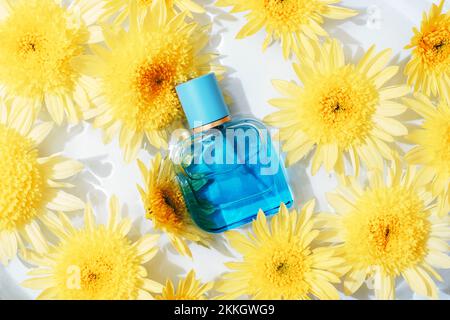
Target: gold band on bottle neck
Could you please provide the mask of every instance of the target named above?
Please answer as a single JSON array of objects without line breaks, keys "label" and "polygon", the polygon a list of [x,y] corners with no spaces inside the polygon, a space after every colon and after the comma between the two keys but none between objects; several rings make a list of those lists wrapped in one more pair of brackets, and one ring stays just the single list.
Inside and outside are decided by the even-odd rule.
[{"label": "gold band on bottle neck", "polygon": [[194,128],[193,131],[195,133],[199,133],[210,129],[218,126],[229,121],[231,121],[231,116],[227,116],[225,117],[220,119],[205,125],[198,127]]}]

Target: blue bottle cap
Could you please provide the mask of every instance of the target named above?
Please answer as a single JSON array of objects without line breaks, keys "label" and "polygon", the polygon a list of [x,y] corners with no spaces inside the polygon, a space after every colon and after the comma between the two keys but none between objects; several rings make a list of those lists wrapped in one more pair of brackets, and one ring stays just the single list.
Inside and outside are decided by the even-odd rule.
[{"label": "blue bottle cap", "polygon": [[218,82],[214,73],[212,73],[199,77],[177,86],[176,90],[190,127],[192,129],[198,128],[217,121],[224,118],[228,117],[230,113],[218,84]]}]

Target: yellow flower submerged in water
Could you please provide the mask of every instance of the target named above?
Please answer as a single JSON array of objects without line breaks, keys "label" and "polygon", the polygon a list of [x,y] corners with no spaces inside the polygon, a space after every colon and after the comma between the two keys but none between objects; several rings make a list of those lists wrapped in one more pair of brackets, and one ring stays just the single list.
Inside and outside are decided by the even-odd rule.
[{"label": "yellow flower submerged in water", "polygon": [[185,278],[179,281],[177,288],[174,288],[173,283],[169,280],[167,280],[166,284],[162,291],[162,295],[156,296],[156,299],[161,300],[207,300],[207,292],[212,289],[214,283],[208,283],[202,284],[198,279],[197,281],[195,273],[192,269]]},{"label": "yellow flower submerged in water", "polygon": [[144,188],[138,186],[146,212],[146,217],[154,222],[154,228],[161,231],[166,232],[172,244],[177,251],[184,255],[192,257],[192,254],[186,242],[187,240],[195,242],[206,246],[210,240],[210,236],[197,227],[193,221],[188,211],[180,188],[176,180],[172,163],[168,158],[162,159],[161,154],[157,154],[153,160],[149,169],[138,159],[139,166],[144,182]]},{"label": "yellow flower submerged in water", "polygon": [[62,6],[61,1],[47,0],[0,1],[0,45],[0,93],[7,100],[11,100],[15,109],[41,108],[44,104],[51,117],[57,124],[61,124],[66,116],[70,123],[77,123],[83,116],[83,112],[89,108],[91,104],[88,95],[93,80],[75,70],[72,65],[73,60],[86,52],[87,44],[101,40],[101,35],[93,25],[101,12],[101,2],[97,0],[75,0],[70,7]]},{"label": "yellow flower submerged in water", "polygon": [[363,186],[353,177],[348,178],[346,185],[327,195],[328,201],[335,210],[336,214],[325,214],[324,225],[330,229],[328,241],[338,246],[337,253],[345,259],[345,263],[350,269],[344,279],[344,289],[346,294],[351,295],[359,289],[366,279],[372,281],[377,299],[395,299],[395,280],[399,277],[403,277],[414,292],[426,297],[437,298],[438,292],[433,277],[441,282],[443,280],[434,268],[450,269],[450,260],[447,242],[450,238],[450,228],[447,219],[439,219],[433,215],[433,196],[425,190],[425,185],[421,174],[413,166],[403,170],[396,164],[389,170],[386,180],[382,171],[372,172],[369,176],[369,186]]},{"label": "yellow flower submerged in water", "polygon": [[84,217],[84,228],[77,229],[63,216],[52,215],[47,218],[51,227],[52,232],[59,237],[59,243],[49,248],[48,252],[39,255],[32,252],[28,254],[27,259],[37,267],[29,272],[31,278],[26,280],[22,285],[28,288],[42,291],[38,299],[77,300],[110,300],[153,299],[152,293],[161,293],[162,285],[148,278],[147,272],[143,265],[154,257],[158,251],[158,235],[145,235],[133,243],[127,236],[132,226],[131,220],[127,218],[121,218],[120,207],[117,197],[112,197],[109,206],[109,217],[106,225],[97,225],[91,207],[86,205]]},{"label": "yellow flower submerged in water", "polygon": [[83,167],[79,162],[57,155],[42,157],[38,145],[45,139],[52,129],[52,123],[42,123],[35,126],[33,112],[22,109],[13,110],[1,102],[0,107],[0,245],[0,261],[5,265],[30,243],[36,251],[42,252],[47,249],[47,243],[43,237],[39,222],[46,224],[44,219],[54,211],[72,212],[84,208],[84,203],[76,197],[63,191],[62,189],[72,186],[62,181],[77,174]]},{"label": "yellow flower submerged in water", "polygon": [[267,223],[265,214],[261,211],[252,225],[253,232],[249,232],[245,235],[237,231],[228,231],[226,235],[232,247],[242,255],[242,260],[226,263],[231,272],[225,274],[217,284],[216,289],[224,294],[219,298],[233,299],[243,295],[247,295],[254,299],[310,299],[314,297],[321,299],[338,299],[339,295],[332,283],[340,283],[339,277],[342,259],[334,256],[333,247],[317,247],[312,243],[320,232],[314,228],[315,216],[313,216],[314,201],[309,201],[299,213],[295,209],[289,213],[283,203],[278,214],[273,217],[271,222]]},{"label": "yellow flower submerged in water", "polygon": [[269,101],[279,110],[265,118],[266,122],[279,128],[279,136],[283,144],[283,149],[287,154],[287,164],[291,165],[304,158],[315,148],[311,169],[313,176],[323,164],[328,172],[334,172],[344,175],[344,155],[348,155],[354,170],[358,174],[361,162],[370,168],[382,168],[384,159],[392,160],[395,152],[390,146],[396,136],[407,135],[407,128],[393,117],[404,113],[406,107],[392,100],[405,95],[409,92],[408,86],[401,85],[388,87],[384,85],[399,71],[397,66],[384,67],[390,60],[391,50],[386,50],[376,53],[372,46],[357,64],[346,63],[342,46],[337,40],[329,40],[320,47],[317,42],[304,42],[298,64],[293,66],[302,85],[286,81],[273,81],[273,85],[285,97]]},{"label": "yellow flower submerged in water", "polygon": [[324,23],[323,17],[327,18],[340,20],[354,16],[358,13],[353,10],[333,5],[331,4],[340,2],[340,0],[333,1],[325,0],[249,0],[245,1],[237,0],[218,0],[215,5],[224,7],[233,6],[232,12],[249,12],[245,18],[249,21],[238,33],[237,38],[244,38],[254,34],[263,28],[265,28],[267,34],[263,45],[263,49],[270,45],[273,40],[280,40],[282,45],[284,58],[288,58],[291,52],[302,42],[306,40],[306,37],[316,40],[318,36],[328,36],[327,32],[320,26]]},{"label": "yellow flower submerged in water", "polygon": [[441,102],[436,108],[433,104],[427,97],[421,94],[416,94],[414,99],[405,98],[403,101],[425,119],[421,127],[410,132],[408,139],[417,146],[413,147],[406,155],[405,158],[410,164],[424,165],[423,178],[429,185],[434,195],[439,196],[438,201],[438,211],[440,216],[448,215],[450,208],[450,194],[449,190],[450,178],[450,107],[448,102]]},{"label": "yellow flower submerged in water", "polygon": [[450,12],[442,12],[444,3],[444,0],[442,0],[439,5],[433,4],[429,14],[424,13],[420,30],[413,28],[414,35],[406,49],[412,49],[411,59],[406,66],[405,73],[408,77],[408,84],[414,87],[416,92],[420,91],[429,96],[439,96],[448,100],[450,99],[450,93],[449,89],[450,83]]},{"label": "yellow flower submerged in water", "polygon": [[[119,24],[125,21],[130,14],[131,8],[132,5],[136,5],[140,19],[146,16],[152,5],[155,5],[156,1],[150,0],[104,0],[104,9],[105,11],[103,15],[104,18],[115,17],[114,21]],[[164,0],[164,3],[168,9],[169,13],[172,11],[175,12],[182,12],[203,13],[205,12],[204,8],[193,0]]]},{"label": "yellow flower submerged in water", "polygon": [[221,69],[210,64],[215,55],[202,52],[208,41],[207,29],[198,26],[195,22],[185,23],[185,14],[177,15],[169,19],[163,1],[157,0],[143,22],[138,22],[136,12],[132,13],[129,33],[122,29],[104,28],[107,48],[97,45],[92,47],[96,55],[86,56],[78,62],[78,67],[99,78],[100,82],[95,94],[98,105],[94,126],[104,128],[105,142],[109,142],[113,136],[119,133],[119,142],[125,153],[125,161],[132,161],[140,149],[145,135],[152,146],[159,148],[167,147],[168,138],[174,128],[181,127],[184,116],[175,88],[177,85],[200,75]]}]

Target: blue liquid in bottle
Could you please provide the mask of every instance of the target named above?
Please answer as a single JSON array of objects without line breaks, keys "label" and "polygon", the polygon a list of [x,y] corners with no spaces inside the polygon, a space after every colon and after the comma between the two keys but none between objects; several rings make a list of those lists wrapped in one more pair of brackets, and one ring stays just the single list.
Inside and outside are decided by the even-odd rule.
[{"label": "blue liquid in bottle", "polygon": [[220,232],[234,228],[253,220],[261,208],[267,216],[276,213],[283,202],[289,207],[293,204],[292,194],[287,182],[283,165],[272,143],[270,135],[264,124],[257,120],[248,118],[231,119],[214,75],[210,74],[193,80],[177,88],[180,99],[192,128],[198,131],[172,147],[171,158],[175,165],[175,171],[189,211],[197,225],[208,232]]}]

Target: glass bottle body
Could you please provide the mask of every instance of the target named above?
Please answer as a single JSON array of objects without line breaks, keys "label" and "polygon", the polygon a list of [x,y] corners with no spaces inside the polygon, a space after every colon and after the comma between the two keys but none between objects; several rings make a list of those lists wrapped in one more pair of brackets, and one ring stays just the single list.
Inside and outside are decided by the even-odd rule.
[{"label": "glass bottle body", "polygon": [[174,163],[178,181],[180,186],[189,212],[198,226],[206,231],[217,233],[238,227],[253,220],[261,208],[267,216],[276,213],[283,202],[289,207],[293,204],[293,197],[286,178],[286,174],[278,153],[272,142],[268,129],[259,121],[248,118],[235,119],[212,129],[192,135],[176,144],[171,153],[171,158]]}]

